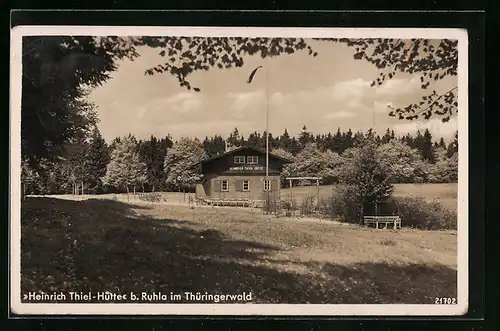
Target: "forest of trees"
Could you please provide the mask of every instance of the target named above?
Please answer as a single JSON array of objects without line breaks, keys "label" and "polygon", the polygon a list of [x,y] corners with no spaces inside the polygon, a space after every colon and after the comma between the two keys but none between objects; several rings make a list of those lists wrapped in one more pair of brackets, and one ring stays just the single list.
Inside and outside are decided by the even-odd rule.
[{"label": "forest of trees", "polygon": [[[128,190],[169,190],[190,187],[196,178],[196,169],[185,168],[191,161],[223,152],[226,145],[263,147],[266,135],[255,132],[243,138],[236,129],[226,138],[219,136],[207,137],[202,141],[186,138],[173,142],[170,136],[138,140],[131,135],[117,138],[107,145],[97,128],[98,118],[96,106],[86,99],[90,91],[108,81],[118,67],[117,60],[139,58],[138,47],[154,48],[165,59],[145,70],[144,75],[168,74],[177,80],[180,86],[194,93],[202,91],[190,79],[193,72],[243,67],[248,56],[266,58],[304,52],[314,59],[318,54],[304,38],[191,37],[35,36],[23,37],[22,64],[22,107],[21,111],[22,193],[93,193]],[[447,146],[442,140],[434,141],[429,131],[419,133],[415,136],[395,137],[394,132],[388,131],[381,136],[370,131],[365,133],[348,131],[320,135],[309,132],[306,127],[299,135],[290,135],[287,131],[276,137],[269,134],[270,147],[273,151],[295,159],[284,171],[299,175],[312,172],[325,178],[323,185],[337,180],[336,169],[348,164],[349,158],[357,154],[365,139],[373,140],[377,147],[377,156],[391,171],[391,180],[403,182],[440,182],[457,181],[457,139]],[[399,39],[382,38],[342,39],[329,38],[322,41],[343,44],[352,50],[354,60],[366,61],[379,68],[380,76],[373,77],[372,86],[380,85],[402,73],[418,75],[424,95],[404,107],[390,110],[387,114],[403,121],[434,117],[446,122],[458,112],[457,85],[442,93],[433,89],[437,81],[457,74],[458,55],[457,40]]]},{"label": "forest of trees", "polygon": [[[26,194],[61,194],[66,193],[91,194],[111,192],[148,191],[174,191],[192,189],[199,174],[199,169],[190,166],[203,159],[224,153],[227,148],[247,146],[265,149],[265,133],[254,132],[245,137],[236,128],[225,138],[219,135],[205,137],[203,141],[196,138],[182,138],[174,142],[170,135],[160,138],[154,136],[140,141],[131,134],[113,139],[110,144],[106,144],[98,129],[94,128],[89,138],[75,141],[68,145],[63,157],[52,160],[43,160],[37,168],[30,167],[26,159],[22,162],[22,181]],[[446,144],[443,138],[434,140],[429,130],[417,131],[416,135],[397,136],[389,128],[382,136],[370,130],[363,132],[342,131],[338,129],[335,133],[315,134],[304,126],[300,134],[292,137],[286,129],[280,136],[269,135],[269,148],[274,153],[290,159],[294,162],[284,167],[283,176],[321,176],[323,185],[337,183],[357,151],[369,142],[376,144],[376,157],[381,165],[387,170],[393,183],[437,183],[456,182],[458,178],[458,132],[453,142]]]}]

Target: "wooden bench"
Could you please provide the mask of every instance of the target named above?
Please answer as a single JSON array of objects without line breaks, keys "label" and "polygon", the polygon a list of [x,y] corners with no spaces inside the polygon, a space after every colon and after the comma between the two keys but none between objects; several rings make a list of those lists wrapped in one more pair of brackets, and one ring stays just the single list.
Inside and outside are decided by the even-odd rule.
[{"label": "wooden bench", "polygon": [[235,198],[229,199],[214,198],[210,198],[208,203],[212,206],[233,206],[237,207],[241,206],[242,207],[246,207],[250,206],[250,201],[246,199]]},{"label": "wooden bench", "polygon": [[378,229],[380,224],[381,225],[385,225],[384,229],[385,228],[388,229],[388,225],[390,225],[395,229],[401,228],[401,220],[399,216],[364,216],[363,218],[366,226],[373,225]]}]

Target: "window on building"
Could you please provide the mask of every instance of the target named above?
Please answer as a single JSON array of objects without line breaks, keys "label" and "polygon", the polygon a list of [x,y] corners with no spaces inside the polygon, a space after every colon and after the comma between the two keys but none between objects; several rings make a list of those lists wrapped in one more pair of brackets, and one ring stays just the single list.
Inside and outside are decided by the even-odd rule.
[{"label": "window on building", "polygon": [[271,189],[271,181],[269,180],[265,180],[264,183],[264,190],[266,191],[270,191]]},{"label": "window on building", "polygon": [[248,180],[244,180],[243,183],[243,191],[249,191],[249,182]]},{"label": "window on building", "polygon": [[228,191],[228,182],[227,180],[223,180],[222,182],[221,180],[221,191]]},{"label": "window on building", "polygon": [[244,164],[245,162],[245,156],[234,156],[234,163],[237,164]]},{"label": "window on building", "polygon": [[258,156],[248,156],[247,159],[247,163],[250,164],[258,164]]}]

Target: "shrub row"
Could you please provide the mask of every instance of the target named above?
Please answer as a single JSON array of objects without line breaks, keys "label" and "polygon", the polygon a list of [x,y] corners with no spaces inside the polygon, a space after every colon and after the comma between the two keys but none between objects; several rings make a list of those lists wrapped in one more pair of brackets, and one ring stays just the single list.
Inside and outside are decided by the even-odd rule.
[{"label": "shrub row", "polygon": [[[383,206],[383,211],[378,215],[399,215],[402,221],[402,226],[407,227],[429,230],[446,229],[456,229],[457,223],[457,212],[444,207],[438,201],[428,202],[422,197],[391,197]],[[322,213],[330,218],[344,222],[355,223],[360,223],[362,212],[360,205],[357,201],[356,193],[353,187],[345,186],[339,186],[334,191],[331,197],[321,202],[321,209]]]},{"label": "shrub row", "polygon": [[[423,230],[456,229],[457,225],[457,212],[446,208],[440,203],[436,201],[430,202],[421,197],[391,197],[384,203],[379,205],[378,210],[378,215],[397,215],[401,217],[403,227],[417,228]],[[319,212],[324,218],[350,223],[360,223],[363,213],[358,202],[357,192],[353,186],[337,186],[334,190],[332,196],[321,200]],[[291,196],[283,197],[281,201],[272,200],[265,203],[264,208],[265,212],[289,217],[296,216],[311,216],[318,212],[315,196],[310,195],[304,198],[298,204],[296,199]],[[365,214],[374,212],[365,210]]]},{"label": "shrub row", "polygon": [[457,229],[457,215],[456,211],[451,210],[442,206],[442,204],[436,201],[430,202],[426,201],[423,197],[394,197],[389,202],[393,204],[401,218],[403,226],[428,230],[447,229]]}]

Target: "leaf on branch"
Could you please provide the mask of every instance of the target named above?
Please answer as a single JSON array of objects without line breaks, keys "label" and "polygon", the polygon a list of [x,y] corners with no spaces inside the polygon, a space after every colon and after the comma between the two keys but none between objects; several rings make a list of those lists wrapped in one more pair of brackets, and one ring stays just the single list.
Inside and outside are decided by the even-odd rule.
[{"label": "leaf on branch", "polygon": [[354,59],[359,60],[363,58],[364,52],[360,52],[353,55]]}]

